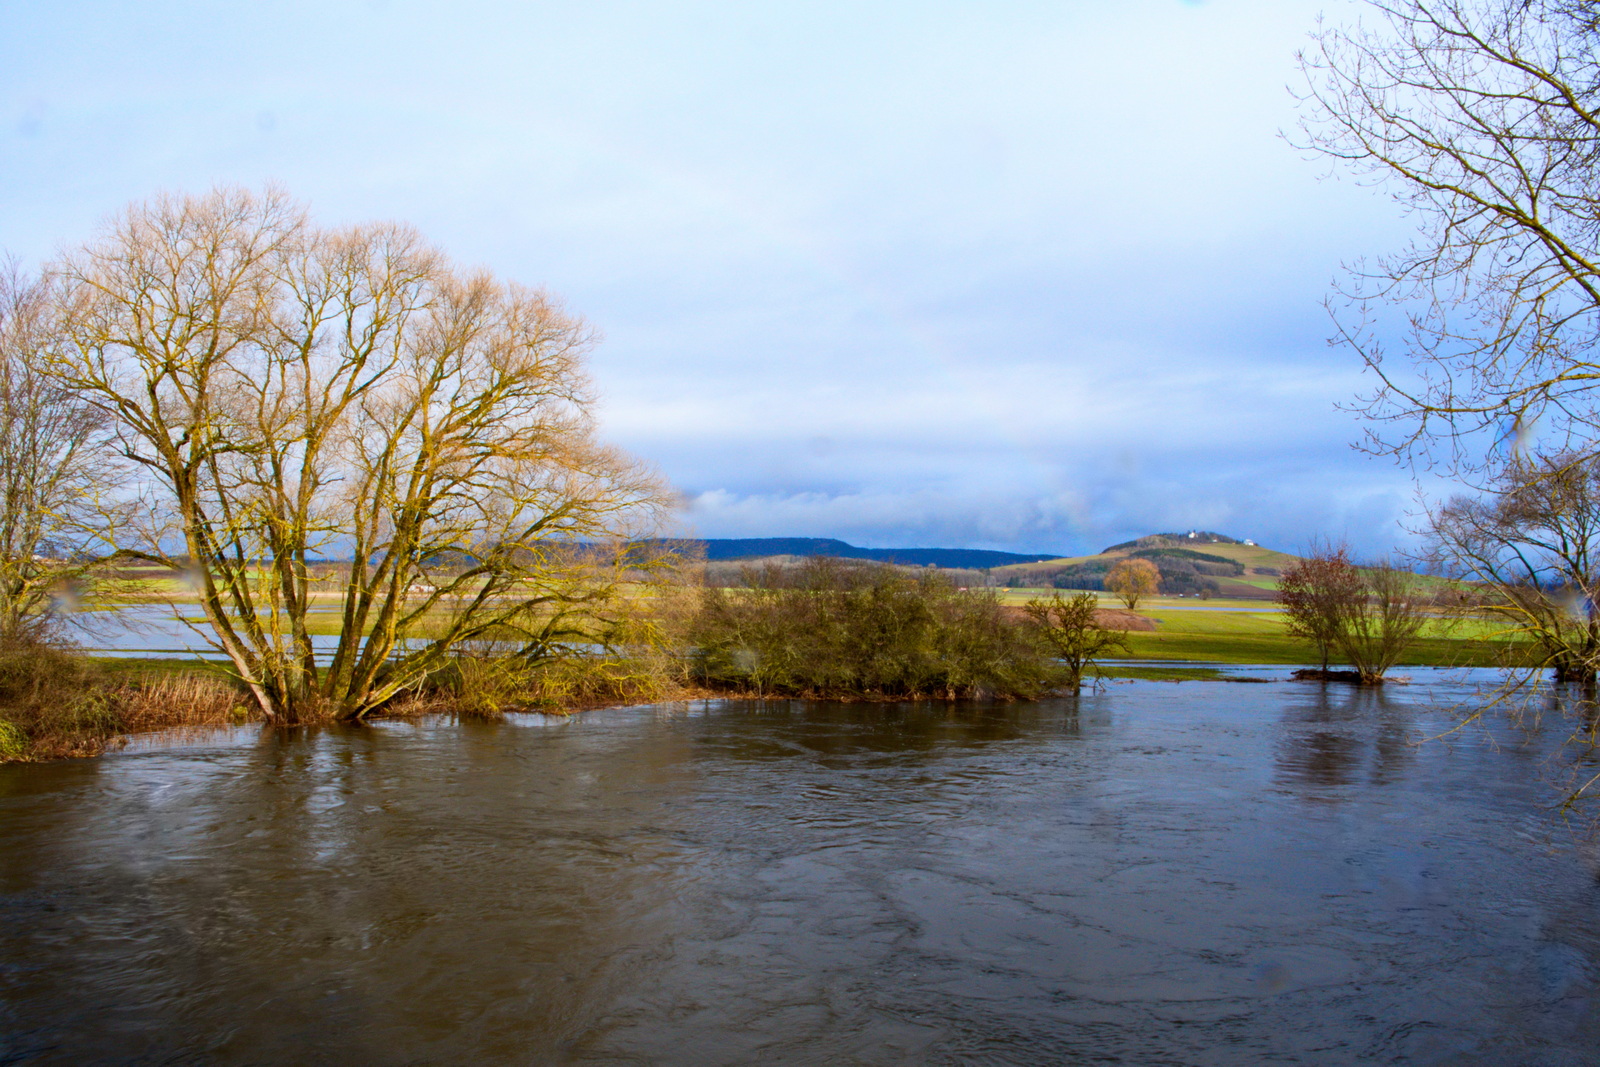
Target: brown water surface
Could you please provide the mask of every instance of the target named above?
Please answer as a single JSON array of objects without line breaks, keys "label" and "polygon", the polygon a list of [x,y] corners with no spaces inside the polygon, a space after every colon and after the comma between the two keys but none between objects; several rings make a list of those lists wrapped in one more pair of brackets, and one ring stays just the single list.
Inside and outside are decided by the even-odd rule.
[{"label": "brown water surface", "polygon": [[1415,745],[1448,718],[1433,706],[1466,693],[1443,682],[1373,693],[1290,684],[1137,683],[1075,700],[995,707],[736,702],[596,712],[569,720],[402,724],[290,734],[241,731],[200,744],[148,746],[96,761],[0,767],[0,1063],[297,1064],[650,1063],[1600,1064],[1600,894],[1594,850],[1553,828],[1545,760],[1556,730]]}]

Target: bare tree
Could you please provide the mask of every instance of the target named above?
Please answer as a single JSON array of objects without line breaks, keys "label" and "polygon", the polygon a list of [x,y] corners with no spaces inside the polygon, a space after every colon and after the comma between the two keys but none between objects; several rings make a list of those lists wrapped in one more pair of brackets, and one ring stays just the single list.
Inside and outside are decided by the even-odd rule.
[{"label": "bare tree", "polygon": [[60,339],[60,323],[48,284],[25,276],[15,262],[0,261],[0,646],[33,643],[44,637],[57,617],[54,610],[69,583],[82,581],[91,570],[96,552],[105,550],[104,497],[113,479],[107,417],[53,378],[46,367]]},{"label": "bare tree", "polygon": [[[1482,466],[1484,436],[1521,438],[1535,425],[1563,449],[1591,453],[1600,423],[1600,365],[1592,355],[1600,319],[1600,11],[1591,0],[1369,0],[1374,22],[1320,30],[1300,61],[1306,80],[1303,128],[1307,147],[1384,186],[1419,223],[1418,237],[1403,253],[1358,267],[1341,293],[1340,334],[1378,375],[1379,387],[1364,406],[1377,423],[1370,435],[1374,447],[1421,460],[1448,459],[1466,473]],[[1400,361],[1391,361],[1380,338],[1387,327],[1375,313],[1384,303],[1402,305],[1408,322]]]},{"label": "bare tree", "polygon": [[1154,563],[1144,559],[1123,559],[1112,566],[1105,578],[1105,586],[1117,596],[1130,611],[1136,610],[1140,601],[1156,592],[1160,583],[1160,572]]},{"label": "bare tree", "polygon": [[1600,460],[1560,454],[1514,456],[1498,467],[1488,495],[1456,497],[1431,513],[1432,558],[1441,569],[1464,581],[1468,594],[1462,606],[1469,614],[1496,620],[1514,655],[1532,650],[1531,666],[1552,671],[1557,682],[1576,682],[1593,686],[1600,663],[1600,615],[1594,598],[1600,595]]},{"label": "bare tree", "polygon": [[1084,671],[1093,669],[1097,660],[1113,652],[1130,653],[1125,634],[1102,626],[1096,618],[1097,598],[1091,593],[1084,592],[1063,599],[1060,593],[1054,593],[1049,600],[1033,599],[1026,604],[1024,610],[1065,667],[1069,685],[1075,690],[1080,687]]},{"label": "bare tree", "polygon": [[[202,197],[163,197],[125,210],[93,241],[56,264],[70,341],[58,373],[117,423],[123,454],[147,473],[133,552],[189,572],[212,635],[270,719],[291,723],[315,714],[357,719],[444,666],[468,643],[486,641],[531,661],[608,638],[632,532],[649,524],[663,504],[664,492],[652,473],[595,438],[584,360],[593,332],[542,293],[456,269],[408,228],[390,225],[323,230],[282,193],[221,190]],[[314,655],[309,616],[319,597],[337,612],[342,630],[325,666]],[[314,564],[330,555],[352,561],[333,573]]]},{"label": "bare tree", "polygon": [[1336,651],[1349,663],[1362,685],[1380,684],[1387,672],[1411,649],[1432,613],[1434,599],[1424,578],[1384,561],[1362,567],[1352,562],[1345,546],[1326,545],[1312,550],[1304,559],[1284,571],[1277,597],[1287,616],[1289,634],[1317,642],[1326,668],[1329,649]]},{"label": "bare tree", "polygon": [[1330,651],[1337,646],[1347,605],[1361,596],[1361,575],[1349,558],[1349,549],[1343,545],[1314,543],[1304,556],[1283,570],[1275,597],[1283,609],[1287,621],[1286,630],[1291,637],[1309,641],[1316,645],[1321,662],[1321,670],[1327,671]]},{"label": "bare tree", "polygon": [[1347,606],[1343,626],[1337,637],[1337,645],[1359,676],[1362,684],[1381,684],[1387,671],[1400,661],[1415,643],[1422,628],[1433,615],[1433,597],[1426,580],[1413,572],[1395,566],[1385,559],[1361,568],[1363,594]]}]

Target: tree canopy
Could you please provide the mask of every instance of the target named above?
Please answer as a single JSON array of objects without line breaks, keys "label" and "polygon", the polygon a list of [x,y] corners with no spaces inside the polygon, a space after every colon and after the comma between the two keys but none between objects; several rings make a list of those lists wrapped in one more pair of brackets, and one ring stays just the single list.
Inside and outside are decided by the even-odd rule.
[{"label": "tree canopy", "polygon": [[[293,722],[310,713],[359,718],[444,665],[469,642],[492,640],[511,654],[533,659],[604,640],[629,537],[648,530],[666,495],[652,472],[596,438],[585,360],[594,331],[545,293],[457,267],[409,228],[390,224],[323,228],[284,193],[220,189],[203,196],[165,196],[131,206],[106,224],[97,239],[64,255],[52,270],[63,310],[54,373],[115,425],[120,454],[141,473],[119,536],[125,552],[187,573],[213,638],[270,718]],[[310,632],[314,604],[336,612],[341,633],[321,662]],[[318,564],[321,557],[349,560],[343,567]]]}]

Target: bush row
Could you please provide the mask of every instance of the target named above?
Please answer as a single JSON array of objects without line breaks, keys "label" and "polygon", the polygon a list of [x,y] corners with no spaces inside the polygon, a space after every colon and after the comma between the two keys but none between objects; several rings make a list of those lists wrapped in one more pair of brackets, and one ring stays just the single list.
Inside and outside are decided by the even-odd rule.
[{"label": "bush row", "polygon": [[813,559],[796,568],[747,570],[739,588],[704,588],[686,636],[694,678],[705,686],[775,695],[984,698],[1027,698],[1060,685],[1062,671],[1034,629],[1014,624],[991,592],[963,592],[942,574],[830,559]]}]

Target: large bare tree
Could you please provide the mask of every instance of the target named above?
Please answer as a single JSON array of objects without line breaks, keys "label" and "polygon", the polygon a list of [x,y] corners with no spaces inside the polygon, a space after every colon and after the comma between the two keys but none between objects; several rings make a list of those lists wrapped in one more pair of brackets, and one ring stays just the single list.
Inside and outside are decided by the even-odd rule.
[{"label": "large bare tree", "polygon": [[[1593,357],[1600,323],[1600,8],[1592,0],[1369,0],[1367,21],[1321,29],[1300,59],[1305,76],[1304,144],[1385,188],[1418,223],[1417,237],[1406,251],[1355,268],[1339,302],[1340,336],[1361,354],[1380,384],[1367,403],[1374,447],[1425,462],[1444,460],[1463,472],[1477,472],[1496,443],[1517,443],[1537,426],[1547,442],[1568,450],[1593,451],[1600,428],[1600,362]],[[1400,308],[1405,326],[1389,323],[1380,311],[1385,304]]]},{"label": "large bare tree", "polygon": [[[129,551],[188,572],[213,637],[270,718],[289,723],[320,714],[357,719],[445,665],[465,646],[485,642],[530,661],[608,638],[631,536],[648,526],[665,497],[657,479],[635,461],[597,441],[584,362],[593,332],[547,295],[460,269],[402,225],[319,228],[283,193],[222,189],[201,197],[165,196],[129,208],[55,266],[70,342],[56,372],[118,423],[122,453],[146,473]],[[313,651],[312,611],[319,601],[339,619],[340,636],[323,663]]]},{"label": "large bare tree", "polygon": [[86,578],[95,556],[105,551],[106,495],[114,480],[107,417],[49,374],[48,365],[61,340],[58,308],[48,283],[25,275],[14,261],[0,261],[0,647],[33,643],[49,635],[70,585]]}]

